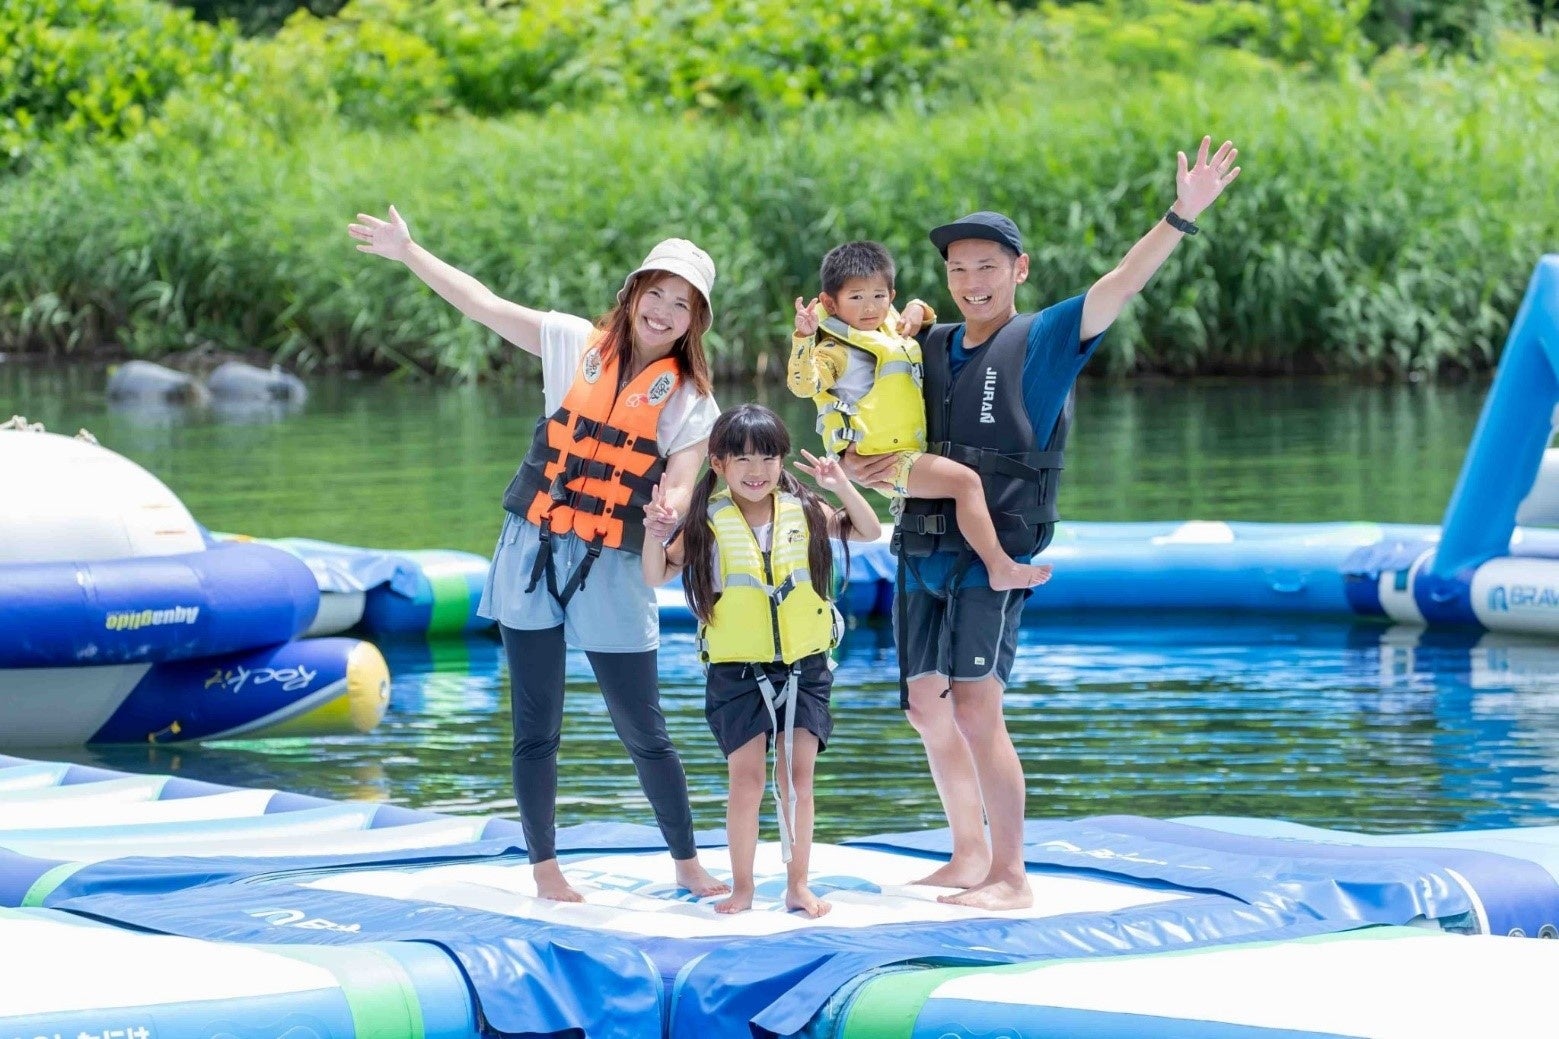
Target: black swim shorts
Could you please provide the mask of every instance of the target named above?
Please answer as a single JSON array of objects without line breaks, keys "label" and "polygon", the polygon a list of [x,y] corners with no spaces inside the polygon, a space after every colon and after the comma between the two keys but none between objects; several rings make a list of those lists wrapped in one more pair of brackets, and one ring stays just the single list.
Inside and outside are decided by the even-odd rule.
[{"label": "black swim shorts", "polygon": [[[709,665],[706,683],[706,720],[723,754],[727,757],[758,735],[773,731],[756,676],[756,668],[763,667],[776,692],[780,692],[789,676],[790,667],[782,663],[762,665],[734,663],[717,663]],[[824,749],[831,735],[832,721],[829,705],[833,677],[827,654],[818,653],[799,661],[795,727],[813,733],[819,741],[819,751]],[[778,722],[783,732],[786,709],[778,711]]]},{"label": "black swim shorts", "polygon": [[932,674],[953,681],[976,681],[994,676],[1005,689],[1013,666],[1025,594],[1023,590],[995,591],[985,586],[960,587],[950,594],[944,589],[930,589],[901,579],[893,607],[894,632],[901,675],[900,708],[908,709],[907,681]]}]

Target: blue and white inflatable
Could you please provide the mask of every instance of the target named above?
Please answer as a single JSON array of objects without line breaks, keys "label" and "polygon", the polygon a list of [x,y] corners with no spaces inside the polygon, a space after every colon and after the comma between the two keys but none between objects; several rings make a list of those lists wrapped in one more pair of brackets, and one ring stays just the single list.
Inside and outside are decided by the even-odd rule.
[{"label": "blue and white inflatable", "polygon": [[369,644],[349,639],[293,641],[311,625],[319,604],[319,591],[311,571],[289,553],[258,545],[232,544],[209,548],[198,524],[168,488],[141,467],[92,442],[24,429],[0,430],[0,561],[0,731],[7,746],[111,742],[172,742],[244,735],[303,735],[367,731],[377,724],[388,702],[388,675],[379,652]]}]

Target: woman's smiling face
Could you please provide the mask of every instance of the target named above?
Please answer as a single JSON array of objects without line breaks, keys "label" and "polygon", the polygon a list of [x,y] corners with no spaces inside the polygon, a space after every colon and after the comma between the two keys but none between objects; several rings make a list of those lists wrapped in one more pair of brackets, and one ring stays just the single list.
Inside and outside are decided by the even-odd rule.
[{"label": "woman's smiling face", "polygon": [[633,304],[632,333],[635,346],[654,353],[666,352],[687,333],[691,325],[697,303],[697,292],[690,283],[680,276],[667,273],[651,274],[652,279],[635,296]]}]

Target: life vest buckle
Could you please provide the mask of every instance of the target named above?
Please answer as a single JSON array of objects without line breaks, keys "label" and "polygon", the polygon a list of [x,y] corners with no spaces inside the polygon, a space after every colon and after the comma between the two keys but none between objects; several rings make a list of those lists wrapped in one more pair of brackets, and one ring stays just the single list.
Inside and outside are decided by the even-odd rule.
[{"label": "life vest buckle", "polygon": [[947,528],[946,517],[940,514],[929,516],[921,514],[901,518],[898,525],[899,529],[907,529],[914,534],[940,536],[946,533]]}]

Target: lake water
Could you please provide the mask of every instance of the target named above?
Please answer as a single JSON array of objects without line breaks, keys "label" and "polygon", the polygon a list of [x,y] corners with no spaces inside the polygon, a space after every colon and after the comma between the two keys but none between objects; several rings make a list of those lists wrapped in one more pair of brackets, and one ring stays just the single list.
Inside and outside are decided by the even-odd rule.
[{"label": "lake water", "polygon": [[[1559,779],[1559,644],[1504,636],[1425,633],[1387,626],[1223,617],[1142,618],[1083,616],[1023,630],[1007,715],[1029,779],[1030,816],[1248,814],[1377,831],[1552,823]],[[379,547],[450,547],[488,553],[500,521],[498,497],[524,450],[540,404],[536,385],[457,387],[336,377],[312,379],[309,404],[294,415],[111,411],[97,368],[48,369],[0,362],[0,418],[17,411],[64,433],[83,427],[164,479],[208,527],[265,536],[295,535]],[[1338,381],[1085,383],[1061,498],[1067,520],[1223,519],[1289,521],[1438,522],[1481,405],[1484,386],[1361,386]],[[479,637],[442,643],[382,643],[394,675],[391,710],[375,734],[324,741],[255,741],[186,748],[27,749],[34,756],[460,812],[509,812],[507,684],[495,640]],[[818,765],[819,837],[940,825],[940,814],[917,741],[896,707],[896,675],[890,634],[870,624],[848,634],[835,691],[836,738]],[[582,658],[570,661],[559,822],[650,818]],[[702,721],[702,687],[688,631],[667,631],[660,657],[667,714],[689,774],[699,827],[723,824],[724,766]],[[810,405],[789,400],[782,388],[722,387],[721,400],[760,399],[785,412],[795,430],[811,429]]]}]

